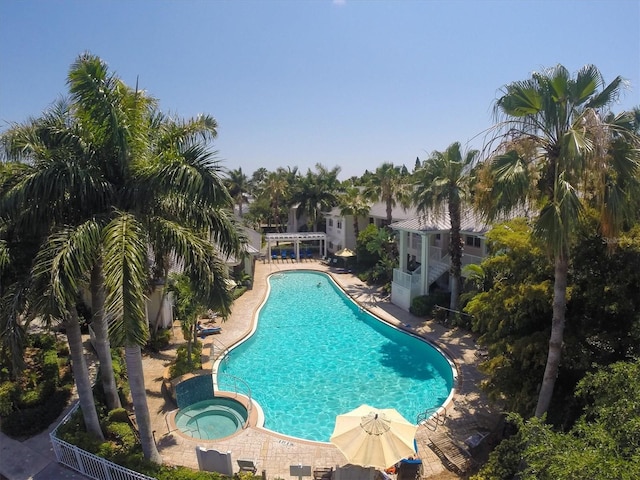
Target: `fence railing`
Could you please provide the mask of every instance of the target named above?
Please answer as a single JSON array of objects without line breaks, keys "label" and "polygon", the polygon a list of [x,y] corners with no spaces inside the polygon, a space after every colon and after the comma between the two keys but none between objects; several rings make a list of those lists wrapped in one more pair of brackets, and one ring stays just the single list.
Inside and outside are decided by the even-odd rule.
[{"label": "fence railing", "polygon": [[66,423],[79,408],[79,403],[77,403],[67,414],[50,434],[50,438],[57,461],[62,464],[86,476],[96,480],[156,480],[153,478],[126,468],[91,453],[85,451],[79,447],[62,440],[57,437],[57,431],[60,426]]}]

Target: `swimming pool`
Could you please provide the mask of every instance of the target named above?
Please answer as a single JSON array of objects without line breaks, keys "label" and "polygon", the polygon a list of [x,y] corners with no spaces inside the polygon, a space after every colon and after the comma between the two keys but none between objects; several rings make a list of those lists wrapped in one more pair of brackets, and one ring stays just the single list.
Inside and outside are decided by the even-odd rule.
[{"label": "swimming pool", "polygon": [[[269,278],[270,292],[259,313],[258,327],[251,337],[230,352],[229,356],[219,367],[219,371],[241,378],[250,386],[253,398],[264,410],[265,428],[299,438],[327,442],[332,432],[336,416],[366,403],[379,408],[395,408],[408,420],[414,422],[418,413],[444,404],[453,387],[454,377],[451,363],[429,343],[386,324],[361,309],[342,292],[326,274],[307,271],[296,271],[273,275]],[[219,387],[225,391],[225,382],[221,377]]]}]

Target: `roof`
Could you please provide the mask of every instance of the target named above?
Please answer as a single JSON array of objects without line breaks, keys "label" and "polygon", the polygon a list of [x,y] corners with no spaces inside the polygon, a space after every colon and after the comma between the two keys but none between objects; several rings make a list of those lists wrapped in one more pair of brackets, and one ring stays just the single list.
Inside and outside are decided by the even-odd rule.
[{"label": "roof", "polygon": [[[392,223],[390,227],[395,230],[402,230],[417,233],[440,232],[448,232],[451,228],[450,217],[448,211],[437,213],[431,212],[397,222]],[[470,209],[466,209],[461,214],[461,231],[480,235],[486,233],[489,229],[489,224],[483,220],[481,216]]]}]

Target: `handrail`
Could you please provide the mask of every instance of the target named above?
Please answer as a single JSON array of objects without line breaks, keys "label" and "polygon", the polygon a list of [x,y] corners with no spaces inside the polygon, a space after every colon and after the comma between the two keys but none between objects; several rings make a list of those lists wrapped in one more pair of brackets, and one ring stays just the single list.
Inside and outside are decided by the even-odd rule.
[{"label": "handrail", "polygon": [[[216,390],[219,390],[218,384],[220,379],[232,381],[233,386],[233,390],[230,391],[236,395],[243,395],[248,398],[247,413],[247,418],[243,425],[243,429],[249,427],[249,418],[250,418],[253,405],[251,390],[247,382],[240,378],[229,374],[216,372],[211,374],[214,376],[214,397]],[[244,393],[237,387],[241,384],[246,389]]]}]

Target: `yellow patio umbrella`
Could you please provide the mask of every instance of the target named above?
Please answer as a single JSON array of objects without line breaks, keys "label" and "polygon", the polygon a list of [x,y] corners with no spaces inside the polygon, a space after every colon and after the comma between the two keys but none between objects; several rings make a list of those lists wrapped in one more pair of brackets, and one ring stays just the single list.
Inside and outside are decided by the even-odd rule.
[{"label": "yellow patio umbrella", "polygon": [[356,256],[356,253],[348,248],[344,248],[333,254],[337,257],[343,258],[345,262],[345,266],[346,268],[346,263],[348,258]]},{"label": "yellow patio umbrella", "polygon": [[412,424],[394,409],[379,409],[366,405],[362,405],[353,411],[337,416],[333,434],[330,440],[345,456],[350,463],[363,466],[372,466],[384,469],[393,465],[400,460],[416,453],[414,449],[414,442],[417,426]]}]

